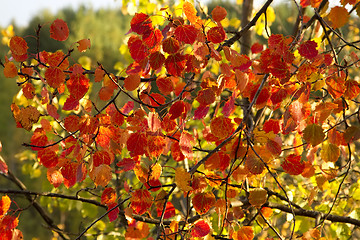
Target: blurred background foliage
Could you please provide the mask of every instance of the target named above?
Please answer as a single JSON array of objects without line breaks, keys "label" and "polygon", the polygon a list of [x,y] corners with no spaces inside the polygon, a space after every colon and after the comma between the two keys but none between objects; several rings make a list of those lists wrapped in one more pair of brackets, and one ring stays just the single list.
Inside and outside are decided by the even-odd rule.
[{"label": "blurred background foliage", "polygon": [[[131,15],[124,13],[124,9],[102,9],[96,10],[83,5],[75,11],[71,8],[65,8],[59,11],[54,15],[45,9],[30,20],[27,26],[19,27],[13,24],[14,32],[18,35],[26,38],[29,46],[29,52],[35,53],[37,49],[35,35],[40,23],[42,30],[40,36],[40,51],[44,50],[54,52],[60,49],[66,53],[68,49],[76,47],[76,41],[86,38],[91,39],[91,49],[85,53],[80,61],[89,63],[94,69],[99,61],[108,71],[123,70],[130,60],[126,45],[127,38],[126,34],[130,28]],[[41,171],[42,167],[33,163],[37,155],[21,145],[25,142],[28,142],[31,135],[22,129],[17,129],[10,108],[12,101],[19,89],[14,79],[6,79],[0,70],[0,140],[3,146],[2,155],[10,168],[19,179],[25,183],[29,190],[41,192],[51,191],[53,187],[46,180],[46,171]],[[62,199],[54,199],[42,197],[39,202],[48,209],[50,214],[56,222],[61,224],[73,232],[80,232],[79,226],[83,228],[98,215],[98,209],[89,205]],[[264,24],[254,28],[256,36],[253,40],[265,45],[267,34],[277,34],[292,35],[297,11],[293,4],[283,3],[273,6],[268,14],[268,32],[264,31]],[[19,229],[24,233],[25,239],[50,239],[51,233],[45,226],[35,210],[31,207],[26,211],[22,211]],[[203,12],[203,18],[208,17],[212,9],[216,6],[223,6],[228,11],[228,22],[224,24],[229,31],[237,31],[240,27],[241,5],[230,1],[213,0],[206,2],[198,12]],[[59,42],[49,38],[49,24],[56,18],[61,18],[67,22],[70,30],[70,35],[68,40],[64,42]],[[16,189],[16,186],[11,185],[6,179],[0,177],[0,189]],[[96,235],[98,230],[111,227],[100,221],[89,233]],[[350,31],[344,34],[358,35],[359,29],[351,19]],[[23,197],[18,196],[15,200],[19,206],[25,207],[29,206],[28,201]],[[0,51],[2,58],[7,54],[8,48],[1,44]],[[74,62],[79,61],[80,54],[75,50],[71,56]],[[70,192],[62,185],[58,191],[65,194]],[[147,7],[141,6],[145,12],[150,11],[153,5]],[[91,195],[87,192],[81,192],[81,197],[87,197]],[[111,228],[106,230],[111,233]]]}]

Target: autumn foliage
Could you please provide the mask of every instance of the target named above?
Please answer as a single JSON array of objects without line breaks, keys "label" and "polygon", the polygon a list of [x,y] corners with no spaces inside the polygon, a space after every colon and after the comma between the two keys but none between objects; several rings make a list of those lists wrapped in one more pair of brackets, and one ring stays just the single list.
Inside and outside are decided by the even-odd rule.
[{"label": "autumn foliage", "polygon": [[[11,107],[17,126],[31,132],[31,141],[24,144],[37,153],[37,160],[47,172],[47,179],[59,193],[64,185],[68,189],[93,188],[100,194],[92,199],[105,209],[110,222],[119,221],[117,230],[127,239],[202,239],[252,239],[256,236],[271,239],[297,238],[302,239],[330,239],[334,222],[346,222],[352,229],[359,225],[358,212],[355,205],[336,208],[344,203],[339,197],[345,184],[351,185],[346,194],[355,194],[358,183],[349,176],[354,170],[358,175],[357,141],[360,137],[359,112],[359,98],[360,88],[356,74],[359,59],[357,53],[358,45],[339,35],[337,30],[348,23],[350,15],[346,4],[355,10],[358,1],[342,1],[342,6],[333,7],[326,12],[321,1],[300,1],[299,8],[313,8],[312,16],[305,16],[299,9],[299,23],[293,36],[278,34],[267,35],[266,44],[254,43],[248,56],[240,54],[237,42],[242,36],[242,31],[229,32],[225,26],[227,11],[222,7],[216,7],[206,17],[189,2],[184,2],[176,15],[169,7],[160,9],[153,15],[137,12],[130,21],[126,44],[132,60],[121,72],[113,73],[99,63],[87,69],[70,58],[75,47],[80,53],[91,49],[91,39],[85,38],[74,43],[68,52],[29,52],[26,37],[14,36],[9,41],[10,52],[3,63],[4,75],[9,78],[18,77],[22,100],[15,99]],[[20,232],[16,229],[18,214],[7,214],[12,200],[5,195],[0,202],[0,232],[10,239]],[[69,28],[63,20],[57,19],[50,25],[50,37],[58,41],[66,41],[69,35]],[[249,24],[254,25],[272,2],[268,0]],[[153,22],[161,15],[164,23],[159,26]],[[341,49],[351,52],[351,57],[345,59]],[[313,221],[305,225],[303,218]],[[84,235],[87,229],[77,237]]]}]

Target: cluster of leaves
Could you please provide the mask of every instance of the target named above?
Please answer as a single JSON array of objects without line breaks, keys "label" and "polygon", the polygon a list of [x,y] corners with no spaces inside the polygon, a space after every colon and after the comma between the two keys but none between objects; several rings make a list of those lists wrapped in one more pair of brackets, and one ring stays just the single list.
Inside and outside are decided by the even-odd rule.
[{"label": "cluster of leaves", "polygon": [[[238,239],[251,239],[262,231],[255,226],[269,226],[276,236],[283,238],[269,221],[282,218],[272,208],[292,214],[293,228],[287,227],[285,234],[292,237],[295,232],[295,216],[300,215],[315,218],[319,215],[322,221],[317,227],[325,227],[325,220],[330,219],[332,207],[326,212],[307,213],[304,208],[291,200],[282,178],[291,174],[295,182],[305,178],[313,182],[313,193],[303,206],[311,207],[316,191],[324,192],[328,183],[343,177],[332,202],[334,206],[342,184],[354,165],[352,144],[360,138],[360,129],[357,125],[359,85],[348,73],[348,68],[358,63],[357,54],[352,54],[352,61],[341,65],[328,32],[344,41],[347,47],[359,48],[353,43],[346,42],[335,30],[348,22],[349,13],[345,7],[333,7],[324,19],[319,13],[321,1],[301,1],[301,7],[312,6],[315,10],[314,17],[324,31],[324,40],[329,42],[329,52],[320,39],[302,40],[306,30],[314,21],[300,14],[301,24],[296,36],[270,35],[266,49],[259,42],[251,46],[252,56],[241,55],[233,45],[241,36],[241,31],[229,38],[222,24],[228,13],[223,7],[215,7],[206,20],[200,18],[192,3],[183,2],[181,16],[175,17],[167,7],[157,12],[167,20],[164,26],[154,26],[152,16],[137,12],[131,20],[127,45],[133,61],[118,75],[111,73],[100,64],[89,71],[77,63],[71,63],[72,48],[66,53],[61,51],[29,53],[26,39],[18,36],[11,37],[9,44],[12,58],[5,58],[4,75],[9,78],[19,76],[23,100],[13,103],[11,107],[17,126],[33,133],[28,147],[37,152],[37,159],[47,170],[48,181],[56,188],[64,184],[68,189],[89,178],[101,193],[100,203],[107,207],[109,220],[116,221],[120,213],[127,218],[126,238],[147,238],[153,235],[166,239],[174,239],[178,236],[193,238],[211,236]],[[70,33],[67,24],[60,18],[51,23],[50,37],[58,41],[65,41]],[[311,227],[296,230],[304,239],[321,239],[320,229]],[[97,96],[103,107],[89,97],[91,86],[96,83],[102,84]],[[83,52],[90,48],[90,39],[77,41],[77,50]],[[272,2],[268,1],[254,18],[255,22]],[[130,99],[124,105],[119,104],[119,96]],[[128,177],[119,185],[116,180],[120,175]],[[218,65],[218,72],[211,72],[211,65]],[[355,0],[342,3],[356,6]],[[158,227],[152,230],[149,224],[154,224]]]}]

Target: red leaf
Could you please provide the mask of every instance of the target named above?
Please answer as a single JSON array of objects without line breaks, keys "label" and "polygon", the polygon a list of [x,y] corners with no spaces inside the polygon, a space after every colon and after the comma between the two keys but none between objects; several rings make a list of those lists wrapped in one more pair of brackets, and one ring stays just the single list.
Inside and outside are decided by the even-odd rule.
[{"label": "red leaf", "polygon": [[270,120],[265,121],[263,128],[263,129],[266,133],[270,133],[268,132],[272,131],[276,134],[278,134],[280,131],[280,124],[279,120],[272,119],[268,119]]},{"label": "red leaf", "polygon": [[66,83],[66,84],[71,95],[72,96],[77,100],[80,100],[87,92],[89,88],[89,79],[83,75],[81,74],[74,77],[71,77]]},{"label": "red leaf", "polygon": [[160,156],[163,152],[165,148],[166,144],[164,137],[160,136],[150,136],[148,140],[148,150],[150,157],[152,157],[156,158]]},{"label": "red leaf", "polygon": [[305,163],[303,162],[301,162],[301,156],[293,154],[290,154],[281,165],[283,167],[284,171],[291,175],[298,175],[302,173],[304,171],[305,167]]},{"label": "red leaf", "polygon": [[163,36],[160,30],[159,29],[155,29],[148,32],[144,33],[142,39],[145,44],[147,47],[152,48],[153,48],[161,42],[163,38]]},{"label": "red leaf", "polygon": [[148,15],[143,13],[135,13],[135,14],[130,23],[132,31],[137,33],[141,35],[148,32],[152,30],[152,22]]},{"label": "red leaf", "polygon": [[209,110],[209,107],[207,106],[200,105],[194,112],[194,120],[198,119],[202,119],[205,118]]},{"label": "red leaf", "polygon": [[207,88],[207,89],[199,91],[197,96],[196,99],[200,104],[200,105],[207,106],[211,104],[215,101],[216,97],[214,92],[211,88]]},{"label": "red leaf", "polygon": [[176,54],[169,55],[165,61],[165,66],[167,70],[169,73],[170,74],[176,77],[177,76],[181,76],[186,64],[186,58],[185,56],[180,54],[181,53],[174,53]]},{"label": "red leaf", "polygon": [[134,107],[134,103],[133,101],[129,101],[121,108],[121,112],[124,114],[129,114]]},{"label": "red leaf", "polygon": [[232,133],[233,129],[233,125],[230,119],[223,116],[218,116],[220,117],[213,118],[210,124],[211,131],[214,135],[220,139],[223,139],[227,137]]},{"label": "red leaf", "polygon": [[57,19],[51,24],[50,29],[50,37],[58,41],[64,41],[68,38],[69,34],[69,30],[67,25],[66,22],[61,19]]},{"label": "red leaf", "polygon": [[61,169],[61,174],[63,175],[64,179],[64,185],[68,188],[73,186],[76,182],[76,177],[77,169],[79,164],[74,162],[67,162]]},{"label": "red leaf", "polygon": [[114,189],[110,187],[109,187],[105,189],[104,190],[101,196],[101,204],[110,205],[108,204],[116,203],[116,193],[115,189]]},{"label": "red leaf", "polygon": [[96,167],[102,164],[110,165],[113,161],[113,159],[108,152],[103,150],[104,151],[98,151],[93,154],[93,163],[95,167]]},{"label": "red leaf", "polygon": [[49,168],[55,167],[58,163],[58,155],[52,150],[48,148],[45,148],[45,149],[38,151],[38,157],[40,161],[40,163],[44,165],[44,167]]},{"label": "red leaf", "polygon": [[160,77],[156,79],[156,84],[159,90],[162,94],[167,95],[174,91],[174,86],[172,80],[168,77]]},{"label": "red leaf", "polygon": [[77,46],[79,52],[84,52],[88,49],[90,49],[91,45],[90,39],[83,39],[76,42],[80,45]]},{"label": "red leaf", "polygon": [[213,207],[216,201],[216,199],[213,193],[211,192],[205,192],[203,193],[199,193],[195,194],[192,200],[193,206],[197,213],[201,215],[206,213],[211,209],[209,208]]},{"label": "red leaf", "polygon": [[223,28],[224,27],[213,27],[207,32],[207,36],[208,40],[216,44],[224,41],[226,37],[226,34]]},{"label": "red leaf", "polygon": [[127,141],[127,148],[130,153],[131,156],[141,155],[145,153],[145,150],[147,146],[147,139],[145,135],[146,134],[135,132],[130,135]]},{"label": "red leaf", "polygon": [[144,59],[148,56],[148,48],[139,37],[134,35],[133,37],[132,35],[128,41],[128,46],[131,56],[135,61],[139,62]]},{"label": "red leaf", "polygon": [[229,117],[235,110],[235,95],[234,97],[235,92],[234,90],[234,92],[227,102],[225,104],[222,110],[222,114],[226,117]]},{"label": "red leaf", "polygon": [[158,52],[155,52],[151,54],[150,53],[149,59],[149,63],[152,69],[155,70],[159,69],[164,64],[165,60],[165,56],[161,53],[157,51]]},{"label": "red leaf", "polygon": [[[107,212],[108,210],[108,217],[110,221],[111,222],[115,221],[117,218],[119,214],[119,211],[120,213],[119,207],[115,207],[117,206],[117,203],[115,202],[108,205],[108,207]],[[112,210],[110,209],[115,208]]]},{"label": "red leaf", "polygon": [[117,166],[121,169],[119,170],[125,171],[129,171],[133,169],[134,169],[134,168],[139,161],[137,157],[133,157],[135,158],[124,158],[117,163]]},{"label": "red leaf", "polygon": [[62,109],[62,110],[69,111],[75,109],[79,106],[79,100],[74,98],[71,94],[66,100]]},{"label": "red leaf", "polygon": [[[176,215],[175,208],[171,202],[167,202],[164,215],[164,219],[167,219],[172,217]],[[163,208],[159,207],[157,209],[157,216],[160,217],[161,217],[162,211],[163,213]]]},{"label": "red leaf", "polygon": [[59,170],[55,168],[49,168],[47,171],[47,178],[50,183],[56,188],[60,186],[63,182],[64,180],[63,176]]},{"label": "red leaf", "polygon": [[263,49],[263,45],[257,42],[255,43],[251,46],[251,52],[254,54],[260,53]]},{"label": "red leaf", "polygon": [[1,173],[7,174],[8,172],[8,167],[6,163],[4,163],[6,162],[2,160],[4,159],[0,159],[0,172],[3,172]]},{"label": "red leaf", "polygon": [[62,69],[61,69],[58,67],[49,67],[45,72],[45,77],[50,87],[57,88],[61,86],[65,81],[65,74]]},{"label": "red leaf", "polygon": [[131,194],[132,196],[130,200],[131,204],[131,208],[133,209],[136,214],[141,215],[149,210],[153,202],[153,199],[149,191],[145,189],[139,189],[137,190],[136,190]]},{"label": "red leaf", "polygon": [[48,104],[47,107],[47,111],[49,115],[50,116],[54,118],[55,119],[59,119],[60,117],[59,113],[56,111],[58,110],[54,105],[50,104]]},{"label": "red leaf", "polygon": [[176,53],[180,48],[180,46],[179,41],[172,37],[170,37],[166,39],[162,42],[162,47],[164,52],[171,54]]},{"label": "red leaf", "polygon": [[311,59],[315,58],[318,54],[317,47],[317,43],[314,41],[310,40],[301,44],[298,50],[301,56],[305,57],[309,59]]},{"label": "red leaf", "polygon": [[175,31],[175,35],[178,40],[183,42],[187,44],[193,44],[196,39],[197,35],[198,35],[198,31],[194,26],[190,25],[181,25],[177,27]]},{"label": "red leaf", "polygon": [[204,237],[210,233],[210,227],[208,223],[206,221],[202,220],[197,220],[199,221],[195,222],[193,229],[192,227],[191,235],[194,237]]},{"label": "red leaf", "polygon": [[185,103],[181,100],[176,102],[170,107],[169,114],[171,115],[170,118],[171,119],[175,119],[185,114],[186,112],[186,108]]}]

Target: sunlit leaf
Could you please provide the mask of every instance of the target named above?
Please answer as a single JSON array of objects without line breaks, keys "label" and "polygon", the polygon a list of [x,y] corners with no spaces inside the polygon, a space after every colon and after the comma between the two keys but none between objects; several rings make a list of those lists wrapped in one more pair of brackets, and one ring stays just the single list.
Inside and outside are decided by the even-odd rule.
[{"label": "sunlit leaf", "polygon": [[193,190],[193,189],[190,185],[191,178],[191,174],[187,172],[184,168],[180,167],[177,167],[175,171],[175,182],[180,189],[185,192]]},{"label": "sunlit leaf", "polygon": [[191,235],[194,237],[204,237],[210,233],[210,227],[208,223],[206,221],[202,220],[198,220],[194,225],[191,231]]},{"label": "sunlit leaf", "polygon": [[206,192],[202,193],[198,193],[193,196],[192,201],[194,208],[195,209],[197,213],[201,215],[206,213],[213,207],[216,202],[216,199],[213,193],[211,192]]},{"label": "sunlit leaf", "polygon": [[50,37],[58,41],[64,41],[68,38],[69,34],[69,30],[67,25],[65,21],[61,19],[57,19],[51,24],[50,29]]},{"label": "sunlit leaf", "polygon": [[292,154],[288,156],[287,156],[285,160],[281,165],[285,172],[291,175],[297,175],[301,174],[304,170],[305,168],[305,163],[301,161],[301,156]]},{"label": "sunlit leaf", "polygon": [[149,191],[145,189],[137,189],[139,190],[135,190],[131,195],[131,197],[130,202],[131,202],[130,206],[134,211],[137,214],[141,215],[148,211],[149,211],[150,208],[152,204],[153,199]]},{"label": "sunlit leaf", "polygon": [[211,14],[214,21],[219,22],[224,19],[227,15],[227,13],[226,9],[220,6],[216,6],[212,11]]},{"label": "sunlit leaf", "polygon": [[331,9],[329,14],[328,17],[331,22],[331,26],[334,28],[339,28],[343,26],[347,23],[350,16],[346,8],[345,7],[337,6],[336,6]]}]

